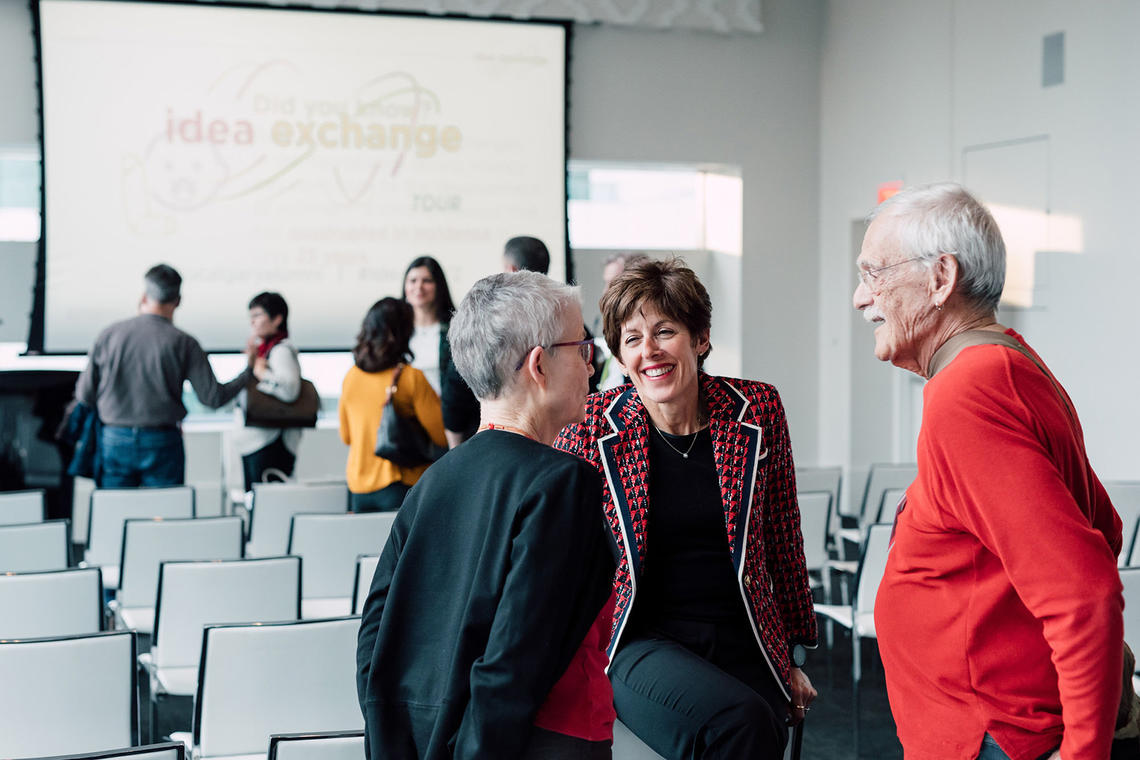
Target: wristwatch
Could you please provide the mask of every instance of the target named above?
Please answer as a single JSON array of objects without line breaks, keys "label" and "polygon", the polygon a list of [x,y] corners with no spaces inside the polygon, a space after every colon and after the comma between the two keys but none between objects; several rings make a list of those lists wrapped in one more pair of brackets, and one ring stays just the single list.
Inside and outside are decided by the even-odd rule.
[{"label": "wristwatch", "polygon": [[791,647],[791,661],[794,667],[801,669],[806,662],[807,650],[802,644],[796,644]]}]

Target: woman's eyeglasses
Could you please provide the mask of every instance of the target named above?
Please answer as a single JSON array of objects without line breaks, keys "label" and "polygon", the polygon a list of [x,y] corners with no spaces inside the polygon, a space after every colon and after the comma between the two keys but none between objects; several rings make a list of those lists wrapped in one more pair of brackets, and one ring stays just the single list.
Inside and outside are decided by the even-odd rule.
[{"label": "woman's eyeglasses", "polygon": [[[584,340],[569,342],[559,342],[550,345],[548,348],[577,346],[580,355],[585,363],[590,364],[593,360],[595,345],[593,339],[582,339]],[[515,371],[521,370],[526,360],[525,358],[515,367]]]}]

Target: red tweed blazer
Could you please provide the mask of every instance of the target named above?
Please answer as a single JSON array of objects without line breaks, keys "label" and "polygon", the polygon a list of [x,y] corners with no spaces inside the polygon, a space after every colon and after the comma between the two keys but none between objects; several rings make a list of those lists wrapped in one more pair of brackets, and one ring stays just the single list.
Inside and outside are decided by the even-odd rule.
[{"label": "red tweed blazer", "polygon": [[[700,374],[699,382],[708,407],[714,455],[720,478],[728,547],[756,639],[789,699],[790,648],[796,644],[815,646],[817,631],[804,555],[791,448],[784,411],[775,387],[764,383]],[[635,387],[627,385],[587,397],[585,421],[564,428],[554,447],[580,456],[595,466],[605,479],[604,508],[622,557],[615,575],[616,603],[608,653],[612,659],[628,618],[646,560],[647,527],[651,512],[648,488],[649,418]]]}]

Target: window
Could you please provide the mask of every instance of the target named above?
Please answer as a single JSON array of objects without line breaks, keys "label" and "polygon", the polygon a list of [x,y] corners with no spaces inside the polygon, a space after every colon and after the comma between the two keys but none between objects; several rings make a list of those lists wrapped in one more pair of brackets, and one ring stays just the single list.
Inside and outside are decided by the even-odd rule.
[{"label": "window", "polygon": [[571,248],[580,250],[713,251],[741,255],[742,201],[742,182],[739,173],[728,168],[668,165],[644,165],[573,161],[570,165],[568,219]]}]

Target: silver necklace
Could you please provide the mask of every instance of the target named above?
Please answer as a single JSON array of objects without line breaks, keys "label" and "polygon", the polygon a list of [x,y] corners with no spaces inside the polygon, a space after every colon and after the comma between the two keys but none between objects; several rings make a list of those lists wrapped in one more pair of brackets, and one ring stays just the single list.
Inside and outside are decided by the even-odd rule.
[{"label": "silver necklace", "polygon": [[700,430],[693,434],[693,437],[688,447],[685,451],[682,451],[672,444],[664,433],[660,429],[655,426],[653,426],[661,438],[672,450],[681,455],[684,459],[688,459],[690,453],[694,447]]}]

